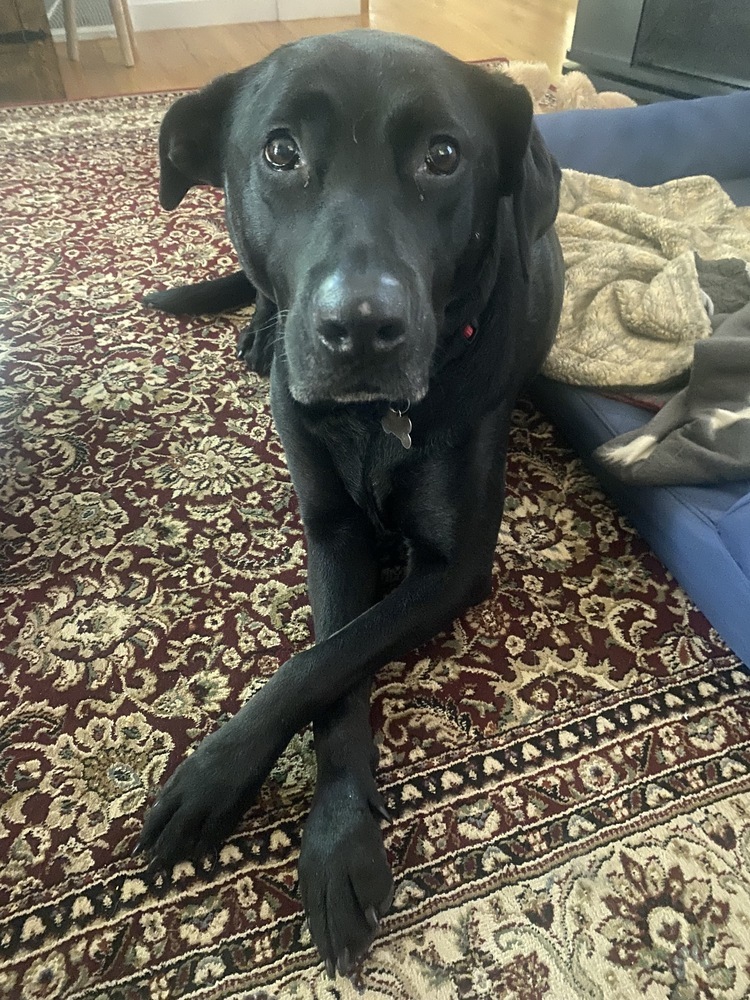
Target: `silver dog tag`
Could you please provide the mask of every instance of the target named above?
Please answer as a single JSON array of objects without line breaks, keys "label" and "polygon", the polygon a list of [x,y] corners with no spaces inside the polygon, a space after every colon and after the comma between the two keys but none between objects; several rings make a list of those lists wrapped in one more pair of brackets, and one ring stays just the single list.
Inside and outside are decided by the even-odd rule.
[{"label": "silver dog tag", "polygon": [[381,424],[385,432],[396,436],[404,449],[410,449],[412,444],[411,437],[412,423],[410,419],[406,414],[389,407],[385,414],[381,420]]}]

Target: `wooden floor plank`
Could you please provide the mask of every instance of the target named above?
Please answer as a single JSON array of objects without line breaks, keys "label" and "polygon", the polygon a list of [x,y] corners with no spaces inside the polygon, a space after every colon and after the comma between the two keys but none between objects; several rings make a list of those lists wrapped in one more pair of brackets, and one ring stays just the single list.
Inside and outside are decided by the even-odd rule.
[{"label": "wooden floor plank", "polygon": [[59,67],[58,58],[52,40],[43,0],[1,0],[0,5],[0,102],[39,101],[59,99],[64,96],[64,86]]},{"label": "wooden floor plank", "polygon": [[410,34],[434,42],[462,59],[480,59],[500,56],[546,62],[553,74],[558,73],[571,38],[577,0],[390,0],[370,0],[369,14],[349,17],[218,26],[137,33],[138,61],[135,67],[125,68],[116,38],[80,42],[80,64],[68,62],[64,43],[56,44],[66,96],[76,98],[198,87],[219,74],[254,62],[281,44],[307,35],[367,26]]}]

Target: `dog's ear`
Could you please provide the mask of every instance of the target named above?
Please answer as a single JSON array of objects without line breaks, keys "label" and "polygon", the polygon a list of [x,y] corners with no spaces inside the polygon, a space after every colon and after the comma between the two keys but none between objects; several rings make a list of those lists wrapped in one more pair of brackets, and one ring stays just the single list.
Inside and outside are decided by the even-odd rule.
[{"label": "dog's ear", "polygon": [[516,175],[512,192],[514,221],[523,276],[528,282],[529,255],[531,247],[535,241],[553,226],[558,212],[561,172],[558,164],[547,148],[536,126],[532,123],[527,148]]},{"label": "dog's ear", "polygon": [[523,277],[527,281],[531,245],[554,224],[559,204],[560,168],[548,150],[533,120],[533,105],[531,96],[526,88],[498,75],[495,79],[499,101],[497,111],[500,117],[498,137],[501,171],[501,196],[512,196],[514,222]]},{"label": "dog's ear", "polygon": [[162,207],[170,211],[178,206],[190,187],[201,183],[223,188],[223,152],[228,114],[234,97],[248,70],[220,76],[201,90],[178,99],[168,110],[162,122],[159,137],[160,177],[159,196]]}]

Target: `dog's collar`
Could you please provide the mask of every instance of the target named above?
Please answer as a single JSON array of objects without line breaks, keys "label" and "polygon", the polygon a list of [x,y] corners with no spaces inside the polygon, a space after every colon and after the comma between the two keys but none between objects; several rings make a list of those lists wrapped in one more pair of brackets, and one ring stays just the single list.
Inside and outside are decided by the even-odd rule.
[{"label": "dog's collar", "polygon": [[466,311],[463,316],[451,324],[454,333],[444,340],[439,355],[434,373],[441,370],[447,365],[458,359],[469,346],[473,346],[478,341],[479,325],[477,320],[469,314],[469,318],[466,317]]},{"label": "dog's collar", "polygon": [[[406,412],[410,409],[410,400],[391,402],[381,420],[381,425],[385,433],[395,436],[405,450],[411,449],[412,444],[411,435],[412,423]],[[460,335],[464,342],[472,342],[476,337],[478,330],[478,325],[474,322],[464,322],[460,328]],[[451,352],[452,357],[455,352]]]}]

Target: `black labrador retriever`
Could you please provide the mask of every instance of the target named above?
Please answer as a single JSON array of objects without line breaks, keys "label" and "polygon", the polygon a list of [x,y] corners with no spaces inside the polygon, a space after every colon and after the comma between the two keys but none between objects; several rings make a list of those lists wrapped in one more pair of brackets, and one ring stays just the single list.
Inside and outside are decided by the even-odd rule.
[{"label": "black labrador retriever", "polygon": [[[523,381],[537,371],[555,335],[562,299],[562,259],[554,230],[560,174],[533,123],[531,98],[524,88],[415,39],[366,30],[300,40],[175,102],[160,127],[161,204],[173,210],[193,184],[223,187],[228,227],[244,273],[150,296],[151,304],[176,312],[217,310],[256,300],[256,318],[240,339],[239,351],[256,371],[270,372],[272,409],[299,501],[307,542],[309,590],[316,642],[281,666],[269,682],[177,768],[148,815],[139,844],[161,866],[210,854],[234,828],[293,734],[312,721],[318,781],[301,845],[299,883],[313,939],[330,972],[348,973],[369,946],[394,893],[378,820],[387,815],[373,777],[377,756],[369,723],[370,682],[377,669],[429,639],[470,606],[490,595],[494,553],[503,509],[506,454],[512,408]],[[396,535],[405,545],[403,582],[383,592],[379,559],[383,542]]]}]

